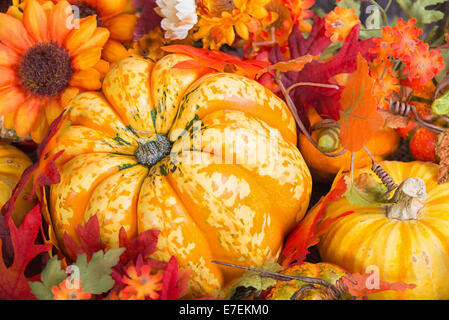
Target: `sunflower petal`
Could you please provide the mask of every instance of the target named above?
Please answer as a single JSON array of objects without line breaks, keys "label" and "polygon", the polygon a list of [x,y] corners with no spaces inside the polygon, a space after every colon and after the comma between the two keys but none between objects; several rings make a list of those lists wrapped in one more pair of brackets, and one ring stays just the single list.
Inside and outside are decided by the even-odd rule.
[{"label": "sunflower petal", "polygon": [[35,0],[29,0],[25,2],[25,6],[23,16],[23,23],[25,27],[29,34],[33,37],[35,41],[39,42],[48,41],[48,20],[45,11],[41,5]]},{"label": "sunflower petal", "polygon": [[113,62],[117,62],[129,56],[129,54],[125,47],[119,42],[114,40],[109,40],[105,45],[103,51],[102,56],[106,61]]},{"label": "sunflower petal", "polygon": [[16,111],[19,106],[25,101],[25,96],[24,92],[19,89],[19,88],[15,86],[11,86],[6,88],[0,89],[0,115],[5,115],[10,113]]},{"label": "sunflower petal", "polygon": [[[45,112],[39,112],[39,117],[35,124],[31,130],[31,137],[35,143],[41,143],[44,139],[47,134],[49,126],[48,124],[47,117]],[[57,101],[57,99],[52,99],[46,104],[45,105],[49,104],[52,101]]]},{"label": "sunflower petal", "polygon": [[100,59],[96,65],[93,68],[100,72],[101,76],[101,78],[104,78],[105,74],[106,75],[110,68],[110,63],[105,60],[101,59]]},{"label": "sunflower petal", "polygon": [[50,99],[46,104],[45,102],[45,109],[46,121],[49,126],[59,115],[60,115],[64,108],[61,104],[59,99],[57,98],[52,98],[54,99]]},{"label": "sunflower petal", "polygon": [[31,136],[34,142],[40,144],[43,140],[48,132],[49,127],[45,114],[46,113],[40,112],[40,115],[34,126],[31,130]]},{"label": "sunflower petal", "polygon": [[70,4],[66,1],[61,1],[56,4],[52,10],[49,15],[49,35],[51,40],[56,42],[61,45],[64,41],[69,33],[75,28],[76,24]]},{"label": "sunflower petal", "polygon": [[15,65],[19,63],[20,59],[20,57],[15,51],[0,43],[0,66],[5,66],[7,67]]},{"label": "sunflower petal", "polygon": [[6,86],[17,84],[18,81],[17,76],[15,71],[10,68],[0,66],[0,88]]},{"label": "sunflower petal", "polygon": [[26,30],[21,21],[13,17],[6,14],[0,13],[0,41],[8,47],[13,49],[20,53],[24,51],[33,45],[33,42]]},{"label": "sunflower petal", "polygon": [[128,42],[132,40],[133,36],[134,29],[136,25],[137,21],[137,16],[132,14],[120,14],[104,22],[104,25],[108,28],[111,33],[111,39],[124,42]]},{"label": "sunflower petal", "polygon": [[72,64],[75,70],[85,70],[90,68],[96,65],[101,58],[102,51],[102,47],[97,47],[89,49],[88,49],[81,52],[73,59]]},{"label": "sunflower petal", "polygon": [[109,0],[98,0],[96,1],[97,5],[96,4],[95,8],[100,14],[100,16],[104,19],[108,19],[108,18],[119,14],[123,12],[126,8],[127,4],[127,0],[117,0],[113,1]]},{"label": "sunflower petal", "polygon": [[3,123],[5,128],[9,130],[13,129],[14,128],[14,124],[15,112],[12,112],[4,116],[4,123]]},{"label": "sunflower petal", "polygon": [[16,111],[15,120],[15,128],[16,132],[19,137],[24,137],[28,135],[33,127],[36,123],[40,116],[40,111],[42,104],[42,100],[38,98],[31,97],[23,103],[21,107]]},{"label": "sunflower petal", "polygon": [[76,49],[72,52],[70,53],[74,56],[76,56],[79,52],[96,47],[102,47],[105,45],[109,38],[110,33],[108,29],[100,27],[101,28],[97,28],[91,38],[83,43],[80,47]]},{"label": "sunflower petal", "polygon": [[100,73],[96,70],[92,68],[84,70],[82,70],[74,73],[74,74],[70,83],[71,86],[76,87],[87,90],[99,90],[101,87],[101,83],[100,79],[101,77]]},{"label": "sunflower petal", "polygon": [[79,29],[75,29],[70,32],[65,41],[65,47],[69,52],[71,54],[77,50],[81,45],[83,45],[86,40],[92,37],[97,27],[97,23],[96,16],[89,16],[80,20],[80,25]]},{"label": "sunflower petal", "polygon": [[77,88],[71,87],[69,87],[62,93],[60,101],[60,102],[63,108],[69,105],[72,101],[78,94],[81,91]]}]

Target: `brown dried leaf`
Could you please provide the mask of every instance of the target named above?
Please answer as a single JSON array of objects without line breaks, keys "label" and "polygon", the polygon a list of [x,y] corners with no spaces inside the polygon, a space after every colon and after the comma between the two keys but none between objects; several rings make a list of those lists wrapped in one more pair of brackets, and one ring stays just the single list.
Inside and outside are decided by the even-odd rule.
[{"label": "brown dried leaf", "polygon": [[436,155],[440,160],[439,164],[439,168],[438,183],[443,184],[449,181],[449,130],[446,130],[445,132],[439,135],[435,149]]},{"label": "brown dried leaf", "polygon": [[382,116],[385,120],[385,126],[388,127],[395,129],[398,128],[403,128],[407,127],[410,121],[410,119],[411,118],[398,115],[395,114],[387,110],[381,109],[377,110]]}]

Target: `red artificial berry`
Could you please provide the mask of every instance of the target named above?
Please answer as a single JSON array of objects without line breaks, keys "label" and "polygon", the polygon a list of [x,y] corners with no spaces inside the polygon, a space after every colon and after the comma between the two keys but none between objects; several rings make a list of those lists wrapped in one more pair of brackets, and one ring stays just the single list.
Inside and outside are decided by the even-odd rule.
[{"label": "red artificial berry", "polygon": [[412,121],[410,121],[407,127],[401,128],[397,128],[396,130],[400,137],[407,140],[411,140],[418,126],[416,122]]},{"label": "red artificial berry", "polygon": [[419,128],[413,136],[410,141],[410,150],[413,156],[416,160],[434,162],[436,162],[435,150],[435,146],[436,140],[438,135],[435,133],[424,128]]}]

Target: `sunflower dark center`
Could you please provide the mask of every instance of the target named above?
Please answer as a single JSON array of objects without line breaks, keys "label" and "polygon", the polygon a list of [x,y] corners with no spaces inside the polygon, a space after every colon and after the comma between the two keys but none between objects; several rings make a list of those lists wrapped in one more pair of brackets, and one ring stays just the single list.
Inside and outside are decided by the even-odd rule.
[{"label": "sunflower dark center", "polygon": [[136,151],[135,150],[135,155],[139,163],[143,164],[149,167],[151,167],[170,154],[171,149],[172,145],[170,141],[166,135],[157,134],[149,138],[140,139],[136,142],[138,142],[138,147]]},{"label": "sunflower dark center", "polygon": [[6,13],[8,9],[12,4],[12,1],[10,0],[0,0],[0,12],[2,13]]},{"label": "sunflower dark center", "polygon": [[77,3],[72,4],[72,9],[74,13],[75,17],[78,13],[79,14],[79,18],[85,18],[89,16],[96,15],[97,21],[97,26],[102,27],[101,19],[97,11],[92,7],[84,3],[80,2],[75,2]]},{"label": "sunflower dark center", "polygon": [[46,43],[39,43],[29,49],[23,57],[18,70],[20,78],[25,88],[32,94],[42,97],[53,97],[63,92],[68,86],[74,72],[69,54],[66,50],[53,41]]}]

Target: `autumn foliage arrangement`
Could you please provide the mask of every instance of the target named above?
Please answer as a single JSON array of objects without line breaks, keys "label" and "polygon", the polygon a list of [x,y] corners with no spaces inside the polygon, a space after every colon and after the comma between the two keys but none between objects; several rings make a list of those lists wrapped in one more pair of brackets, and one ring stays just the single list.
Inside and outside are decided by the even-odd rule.
[{"label": "autumn foliage arrangement", "polygon": [[[265,299],[270,300],[418,299],[449,299],[446,232],[449,182],[449,19],[443,13],[447,0],[390,0],[385,8],[376,1],[342,0],[326,11],[314,0],[16,0],[0,2],[0,115],[2,119],[0,154],[0,299],[87,300]],[[220,151],[232,148],[232,162],[244,160],[232,143],[220,138],[229,131],[246,154],[256,154],[261,143],[269,155],[253,163],[229,164]],[[275,130],[279,137],[275,157],[270,159],[273,143],[268,137]],[[427,239],[438,241],[440,252]],[[404,148],[411,163],[405,163]],[[362,14],[369,5],[371,15]]]}]

